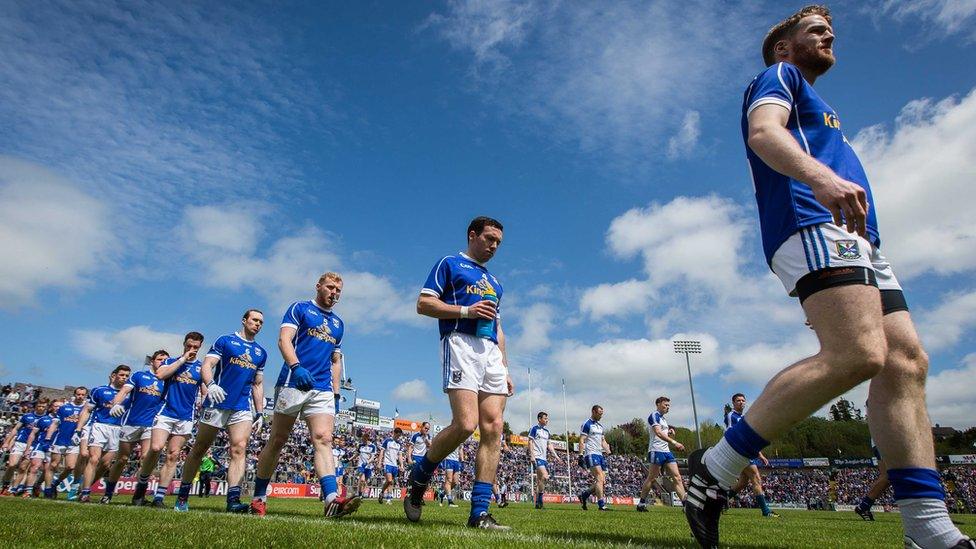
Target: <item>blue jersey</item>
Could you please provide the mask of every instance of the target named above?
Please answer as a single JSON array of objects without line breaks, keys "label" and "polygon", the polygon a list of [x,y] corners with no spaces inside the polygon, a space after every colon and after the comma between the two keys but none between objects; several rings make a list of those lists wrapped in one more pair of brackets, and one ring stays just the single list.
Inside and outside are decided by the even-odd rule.
[{"label": "blue jersey", "polygon": [[[182,364],[171,377],[166,380],[164,404],[160,414],[166,417],[181,420],[192,420],[198,392],[201,380],[201,364],[199,360]],[[165,361],[164,365],[170,364],[179,359],[170,358]]]},{"label": "blue jersey", "polygon": [[50,449],[51,441],[53,437],[49,438],[46,433],[55,419],[55,416],[48,414],[38,418],[34,425],[38,430],[31,448],[35,450],[46,452]]},{"label": "blue jersey", "polygon": [[229,410],[241,411],[250,409],[251,390],[258,373],[263,373],[267,355],[266,350],[254,341],[250,341],[235,333],[221,336],[214,342],[206,356],[218,359],[213,375],[213,381],[227,393],[226,399],[219,404],[214,404],[208,399],[203,406]]},{"label": "blue jersey", "polygon": [[125,385],[130,387],[130,406],[123,418],[122,424],[129,426],[147,427],[152,425],[154,420],[162,405],[165,382],[159,379],[155,374],[148,370],[135,372],[127,381]]},{"label": "blue jersey", "polygon": [[61,446],[70,446],[72,437],[77,427],[80,414],[85,405],[77,405],[70,402],[62,405],[57,411],[56,416],[58,423],[54,444]]},{"label": "blue jersey", "polygon": [[731,428],[735,425],[745,416],[734,410],[731,410],[725,414],[724,421],[726,431]]},{"label": "blue jersey", "polygon": [[[430,273],[420,294],[432,295],[451,305],[470,306],[484,300],[486,295],[496,296],[496,311],[499,310],[503,289],[501,284],[484,266],[463,253],[459,253],[441,258]],[[439,319],[439,328],[441,339],[454,331],[476,336],[478,319]],[[496,321],[491,340],[497,343],[497,323]]]},{"label": "blue jersey", "polygon": [[[321,308],[312,301],[300,301],[292,304],[283,316],[282,325],[297,329],[293,342],[298,359],[302,366],[308,370],[315,381],[312,389],[322,391],[333,391],[331,369],[333,352],[341,351],[341,342],[344,331],[344,323],[334,312]],[[295,387],[291,377],[291,370],[288,364],[283,364],[276,386],[281,387]]]},{"label": "blue jersey", "polygon": [[[114,417],[110,415],[113,400],[118,393],[118,389],[110,385],[105,385],[94,388],[89,395],[88,402],[92,409],[93,422],[117,426],[121,425],[121,417]],[[125,398],[121,404],[126,408],[131,401],[131,394]]]},{"label": "blue jersey", "polygon": [[21,416],[19,420],[21,426],[18,430],[16,435],[15,442],[26,443],[28,439],[36,421],[41,417],[33,412],[27,412]]},{"label": "blue jersey", "polygon": [[[841,124],[836,111],[823,101],[794,65],[782,62],[767,68],[754,79],[744,94],[741,123],[744,141],[748,139],[748,115],[757,107],[767,104],[779,105],[791,111],[786,128],[804,151],[824,164],[840,177],[861,186],[865,190],[870,208],[867,219],[867,239],[876,247],[880,246],[875,204],[867,177],[857,156],[841,130]],[[779,173],[769,166],[746,145],[746,153],[754,184],[760,219],[764,252],[768,263],[782,243],[803,227],[832,221],[832,214],[815,199],[812,189],[806,184]]]}]

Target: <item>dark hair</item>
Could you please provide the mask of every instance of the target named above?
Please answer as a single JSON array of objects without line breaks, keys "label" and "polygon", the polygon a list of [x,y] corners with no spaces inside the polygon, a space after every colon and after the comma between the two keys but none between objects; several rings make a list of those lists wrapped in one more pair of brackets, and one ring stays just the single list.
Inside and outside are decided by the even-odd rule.
[{"label": "dark hair", "polygon": [[543,416],[548,416],[548,413],[543,411],[539,411],[537,415],[537,419],[541,420]]},{"label": "dark hair", "polygon": [[480,235],[486,226],[497,227],[500,231],[504,231],[503,225],[498,220],[485,216],[478,216],[471,221],[468,227],[466,235],[474,231],[476,235]]},{"label": "dark hair", "polygon": [[734,393],[736,394],[732,395],[731,399],[733,402],[736,398],[740,397],[745,398],[745,395],[742,393]]},{"label": "dark hair", "polygon": [[154,352],[151,357],[151,360],[155,360],[158,357],[162,355],[170,356],[170,352],[169,354],[166,350],[161,349]]},{"label": "dark hair", "polygon": [[83,386],[78,386],[72,391],[73,393],[80,389],[84,390],[87,394],[89,392],[87,387]]},{"label": "dark hair", "polygon": [[396,427],[393,432],[395,436],[403,433],[402,429],[400,427]]},{"label": "dark hair", "polygon": [[820,5],[807,5],[774,26],[769,31],[763,41],[762,46],[762,54],[764,62],[767,67],[772,65],[776,62],[775,49],[775,45],[781,40],[791,35],[802,18],[811,15],[820,15],[826,20],[828,24],[832,24],[832,18],[829,10],[826,6]]},{"label": "dark hair", "polygon": [[112,374],[116,374],[121,371],[131,371],[131,369],[128,365],[122,364],[120,364],[113,369]]},{"label": "dark hair", "polygon": [[431,424],[427,421],[423,421],[421,427],[422,425],[422,427],[426,425],[428,426]]},{"label": "dark hair", "polygon": [[249,318],[250,314],[255,312],[263,315],[263,312],[258,309],[254,308],[253,308],[246,310],[242,318],[242,320],[246,320]]},{"label": "dark hair", "polygon": [[203,342],[204,338],[203,334],[195,331],[191,331],[185,335],[184,339],[184,343],[191,340]]},{"label": "dark hair", "polygon": [[671,399],[665,396],[659,396],[655,401],[656,406],[662,402],[670,402]]},{"label": "dark hair", "polygon": [[591,412],[594,412],[598,409],[600,409],[604,408],[600,405],[596,404],[594,404],[591,409]]}]

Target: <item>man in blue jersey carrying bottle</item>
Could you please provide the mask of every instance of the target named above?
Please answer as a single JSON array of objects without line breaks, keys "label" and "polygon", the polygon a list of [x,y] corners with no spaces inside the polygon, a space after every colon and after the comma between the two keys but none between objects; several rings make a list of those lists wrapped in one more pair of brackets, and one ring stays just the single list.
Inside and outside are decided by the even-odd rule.
[{"label": "man in blue jersey carrying bottle", "polygon": [[340,517],[356,512],[362,500],[358,496],[347,499],[339,496],[332,445],[339,398],[339,382],[341,375],[341,342],[344,332],[344,323],[333,310],[341,294],[343,283],[341,274],[328,272],[318,278],[315,299],[293,303],[285,313],[279,332],[278,346],[284,361],[276,386],[275,405],[270,437],[259,455],[250,512],[262,516],[266,514],[267,491],[282,449],[287,442],[295,422],[300,417],[307,423],[314,448],[314,467],[319,479],[325,503],[324,513],[326,517]]},{"label": "man in blue jersey carrying bottle", "polygon": [[925,384],[928,362],[909,313],[902,289],[880,249],[881,240],[869,182],[857,156],[841,130],[840,115],[814,91],[813,83],[834,64],[832,17],[824,6],[806,6],[772,28],[763,41],[762,54],[767,68],[754,79],[744,94],[741,123],[747,158],[755,186],[765,258],[790,295],[798,298],[821,345],[820,352],[777,373],[741,420],[731,427],[714,447],[689,455],[690,484],[685,507],[686,518],[699,544],[711,548],[719,544],[719,521],[727,491],[766,445],[833,399],[866,380],[870,380],[870,430],[889,466],[888,473],[903,522],[905,547],[932,549],[976,547],[952,522],[946,510],[945,495],[935,463],[931,426],[925,403]]},{"label": "man in blue jersey carrying bottle", "polygon": [[440,337],[444,392],[448,394],[452,412],[452,423],[434,437],[424,457],[413,465],[409,481],[409,497],[404,500],[404,511],[409,521],[420,521],[424,494],[437,465],[466,440],[478,427],[481,436],[475,466],[475,479],[471,496],[472,506],[468,521],[470,527],[497,530],[510,529],[499,524],[488,512],[499,461],[505,403],[515,389],[508,372],[504,337],[499,312],[503,289],[501,283],[487,270],[486,263],[493,258],[502,241],[504,227],[498,220],[482,216],[470,221],[467,232],[467,251],[441,258],[432,269],[418,299],[417,310],[419,314],[438,319]]}]

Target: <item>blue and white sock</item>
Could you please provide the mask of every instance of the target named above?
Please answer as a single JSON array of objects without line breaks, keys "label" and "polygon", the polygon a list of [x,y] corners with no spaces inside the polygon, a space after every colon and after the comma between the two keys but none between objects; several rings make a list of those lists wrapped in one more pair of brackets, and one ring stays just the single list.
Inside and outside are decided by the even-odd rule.
[{"label": "blue and white sock", "polygon": [[952,546],[965,537],[953,523],[948,514],[945,504],[945,494],[941,483],[939,474],[936,470],[923,468],[888,469],[888,474],[900,512],[906,536],[919,546],[925,548],[943,548]]},{"label": "blue and white sock", "polygon": [[727,431],[721,440],[713,447],[707,450],[702,458],[707,469],[715,478],[723,489],[728,490],[737,482],[741,472],[749,463],[751,459],[757,459],[759,452],[770,443],[764,439],[750,427],[744,418]]},{"label": "blue and white sock", "polygon": [[263,501],[267,501],[267,489],[270,482],[270,478],[264,478],[256,477],[255,481],[253,498]]},{"label": "blue and white sock", "polygon": [[324,501],[329,504],[338,497],[338,487],[335,475],[327,475],[320,478],[320,488],[325,497]]}]

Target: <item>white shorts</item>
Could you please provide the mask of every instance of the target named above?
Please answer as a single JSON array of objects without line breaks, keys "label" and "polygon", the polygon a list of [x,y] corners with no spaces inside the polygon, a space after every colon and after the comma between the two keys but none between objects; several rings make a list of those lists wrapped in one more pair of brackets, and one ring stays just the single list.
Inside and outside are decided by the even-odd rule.
[{"label": "white shorts", "polygon": [[774,254],[771,264],[772,270],[779,278],[790,295],[796,297],[796,286],[798,281],[809,273],[835,267],[863,267],[873,270],[880,290],[901,290],[890,264],[880,251],[862,237],[832,223],[824,223],[803,228],[793,235],[780,246]]},{"label": "white shorts", "polygon": [[457,332],[452,332],[441,340],[441,357],[443,373],[443,390],[462,389],[480,393],[508,395],[507,380],[507,370],[503,363],[502,353],[498,345],[492,341],[469,334]]},{"label": "white shorts", "polygon": [[63,455],[78,454],[81,448],[77,445],[53,445],[51,449],[52,454],[58,454]]},{"label": "white shorts", "polygon": [[151,431],[152,427],[144,426],[130,426],[122,426],[120,436],[120,441],[124,442],[131,443],[143,440],[147,440],[151,438]]},{"label": "white shorts", "polygon": [[156,416],[152,429],[158,429],[166,431],[171,435],[187,436],[191,434],[193,429],[194,424],[193,420],[181,420],[161,415]]},{"label": "white shorts", "polygon": [[253,414],[248,410],[225,410],[214,408],[207,408],[203,410],[200,421],[201,423],[212,426],[219,429],[224,429],[233,424],[247,421],[248,422],[253,422]]},{"label": "white shorts", "polygon": [[293,417],[298,416],[303,419],[313,415],[322,414],[335,415],[335,398],[333,393],[329,391],[312,390],[303,392],[295,388],[287,387],[280,387],[276,393],[274,413]]},{"label": "white shorts", "polygon": [[10,455],[14,455],[16,454],[23,455],[27,449],[26,442],[14,442],[10,451]]},{"label": "white shorts", "polygon": [[49,452],[38,450],[31,450],[29,457],[30,460],[41,460],[45,462],[50,461],[50,456]]},{"label": "white shorts", "polygon": [[102,448],[103,452],[110,452],[117,451],[119,446],[119,439],[121,430],[120,426],[100,423],[92,423],[88,439],[88,445]]}]

